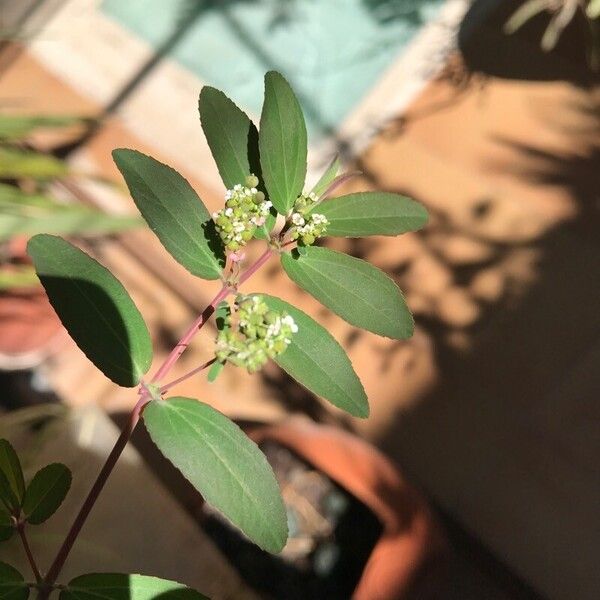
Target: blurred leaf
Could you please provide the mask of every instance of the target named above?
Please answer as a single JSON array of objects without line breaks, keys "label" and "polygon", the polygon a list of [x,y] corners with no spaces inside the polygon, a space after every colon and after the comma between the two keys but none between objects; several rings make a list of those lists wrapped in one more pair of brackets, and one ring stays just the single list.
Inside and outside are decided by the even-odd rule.
[{"label": "blurred leaf", "polygon": [[15,530],[14,524],[10,514],[6,511],[0,507],[0,541],[5,541],[9,539],[14,534]]},{"label": "blurred leaf", "polygon": [[63,128],[84,122],[86,119],[74,116],[34,116],[12,115],[5,114],[0,116],[0,139],[9,140],[13,140],[22,139],[34,131],[40,129],[50,129]]},{"label": "blurred leaf", "polygon": [[287,349],[275,358],[275,362],[293,378],[312,392],[326,399],[336,406],[355,416],[366,418],[369,413],[368,401],[363,387],[345,351],[330,333],[313,319],[295,307],[274,296],[260,295],[271,309],[280,312],[284,311],[291,315],[298,327],[298,331],[292,335],[291,342]]},{"label": "blurred leaf", "polygon": [[549,8],[550,4],[549,0],[528,0],[521,5],[511,16],[505,24],[504,27],[505,32],[511,34],[515,32],[528,21],[541,12]]},{"label": "blurred leaf", "polygon": [[64,176],[69,173],[69,168],[66,163],[50,155],[45,154],[33,151],[4,147],[0,147],[0,178],[5,179],[20,179],[29,178],[42,180],[55,178]]},{"label": "blurred leaf", "polygon": [[29,596],[30,591],[28,586],[25,582],[23,576],[13,567],[3,562],[0,562],[0,599],[5,600],[27,600]]},{"label": "blurred leaf", "polygon": [[600,0],[590,0],[588,5],[586,11],[587,16],[591,19],[595,19],[600,17]]},{"label": "blurred leaf", "polygon": [[4,474],[17,501],[20,507],[24,495],[25,486],[23,473],[19,458],[11,444],[5,439],[0,439],[0,469]]},{"label": "blurred leaf", "polygon": [[133,574],[103,573],[94,573],[79,576],[71,580],[60,593],[59,600],[152,600],[160,598],[160,600],[208,600],[204,595],[182,584],[156,577]]},{"label": "blurred leaf", "polygon": [[319,198],[327,189],[336,177],[341,165],[341,163],[338,156],[335,156],[327,168],[313,188],[310,193],[314,193]]},{"label": "blurred leaf", "polygon": [[118,149],[113,151],[113,157],[127,184],[132,197],[145,220],[167,250],[175,259],[193,274],[205,279],[219,279],[224,263],[224,253],[222,243],[215,229],[211,216],[199,197],[186,179],[175,170],[151,157],[131,149]]},{"label": "blurred leaf", "polygon": [[289,211],[297,197],[302,193],[305,180],[307,164],[307,133],[303,114],[300,105],[287,81],[278,72],[270,71],[265,76],[265,96],[260,123],[259,143],[262,174],[270,199],[279,213],[285,214]]},{"label": "blurred leaf", "polygon": [[39,233],[96,235],[114,233],[139,226],[144,222],[138,216],[120,215],[109,215],[97,210],[80,205],[62,203],[52,198],[39,194],[28,194],[15,186],[0,184],[0,241],[6,240],[18,235],[33,235]]},{"label": "blurred leaf", "polygon": [[239,427],[222,414],[211,407],[194,399],[177,397],[162,401],[155,401],[146,406],[143,417],[150,436],[161,451],[182,473],[206,499],[261,548],[270,552],[279,552],[285,544],[287,536],[287,523],[285,510],[277,482],[270,466],[258,446],[247,437]]},{"label": "blurred leaf", "polygon": [[128,387],[136,386],[150,367],[152,356],[152,342],[143,318],[122,284],[103,266],[79,249],[60,238],[40,233],[28,242],[28,251],[51,303],[68,332],[83,352],[104,374],[117,384]]},{"label": "blurred leaf", "polygon": [[0,291],[9,289],[33,287],[39,285],[39,280],[32,266],[27,265],[23,266],[11,266],[10,271],[6,268],[0,269]]},{"label": "blurred leaf", "polygon": [[303,255],[284,253],[281,256],[282,265],[289,277],[328,308],[353,325],[381,335],[396,339],[406,339],[412,335],[414,327],[413,320],[399,289],[393,281],[381,271],[367,262],[332,250],[313,246],[307,247]]},{"label": "blurred leaf", "polygon": [[202,128],[224,184],[226,188],[231,189],[237,184],[244,185],[246,177],[253,172],[249,157],[250,150],[253,145],[252,155],[257,156],[258,134],[255,127],[247,115],[240,109],[223,92],[208,86],[204,86],[200,94],[199,103],[199,109]]},{"label": "blurred leaf", "polygon": [[417,230],[424,226],[428,217],[426,209],[420,204],[408,198],[397,194],[380,192],[365,192],[351,194],[331,199],[316,205],[314,212],[325,215],[329,222],[326,232],[326,236],[357,237],[373,235],[385,235],[392,236],[411,231]]},{"label": "blurred leaf", "polygon": [[52,463],[38,471],[29,484],[25,493],[23,505],[23,511],[28,522],[32,524],[40,524],[47,520],[61,505],[70,488],[72,479],[71,471],[65,465],[58,463]]},{"label": "blurred leaf", "polygon": [[0,500],[9,512],[14,513],[18,512],[20,507],[20,503],[14,493],[8,479],[2,470],[0,470]]}]

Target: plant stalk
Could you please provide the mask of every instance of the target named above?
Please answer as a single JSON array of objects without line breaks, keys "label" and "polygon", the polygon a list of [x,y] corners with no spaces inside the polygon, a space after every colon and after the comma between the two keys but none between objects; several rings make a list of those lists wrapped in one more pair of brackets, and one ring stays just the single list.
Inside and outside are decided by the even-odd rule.
[{"label": "plant stalk", "polygon": [[25,531],[25,524],[23,521],[19,521],[16,526],[16,528],[22,542],[23,547],[29,563],[36,580],[37,585],[41,583],[43,579],[40,572],[38,568],[30,547],[28,541]]},{"label": "plant stalk", "polygon": [[[39,578],[43,585],[40,589],[38,596],[39,600],[46,600],[54,585],[75,542],[88,516],[114,467],[127,444],[139,420],[145,406],[151,399],[148,389],[142,388],[140,396],[107,459],[74,521],[45,578]],[[166,375],[186,349],[196,333],[202,328],[215,311],[217,305],[229,295],[234,289],[225,284],[210,303],[190,326],[159,368],[153,378],[152,383],[158,381]],[[245,272],[240,275],[238,284],[243,283],[265,264],[274,253],[269,247]],[[169,387],[179,382],[181,378],[164,387]],[[209,365],[205,364],[202,369]]]}]

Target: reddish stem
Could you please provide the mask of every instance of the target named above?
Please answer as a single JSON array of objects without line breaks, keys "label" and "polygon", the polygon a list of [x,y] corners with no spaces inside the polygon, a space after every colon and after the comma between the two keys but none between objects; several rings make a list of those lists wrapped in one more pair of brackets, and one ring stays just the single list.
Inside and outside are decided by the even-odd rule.
[{"label": "reddish stem", "polygon": [[213,364],[217,360],[215,356],[212,359],[204,363],[198,367],[185,374],[178,378],[168,383],[161,387],[160,392],[162,394],[166,393],[170,389],[176,385],[186,380],[207,368]]},{"label": "reddish stem", "polygon": [[29,545],[25,532],[25,523],[21,521],[17,523],[16,528],[21,539],[24,550],[33,573],[38,584],[42,582],[42,577],[34,558]]},{"label": "reddish stem", "polygon": [[[116,442],[74,521],[47,574],[40,589],[39,598],[45,600],[48,596],[86,520],[116,463],[128,442],[134,429],[138,423],[144,407],[151,399],[147,389],[142,388],[140,396]],[[220,291],[197,319],[193,322],[152,378],[152,382],[158,381],[167,374],[185,350],[198,330],[201,329],[214,312],[217,305],[234,290],[225,284]],[[273,252],[269,247],[239,278],[239,284],[243,283],[268,261]],[[167,384],[168,388],[177,382]]]}]

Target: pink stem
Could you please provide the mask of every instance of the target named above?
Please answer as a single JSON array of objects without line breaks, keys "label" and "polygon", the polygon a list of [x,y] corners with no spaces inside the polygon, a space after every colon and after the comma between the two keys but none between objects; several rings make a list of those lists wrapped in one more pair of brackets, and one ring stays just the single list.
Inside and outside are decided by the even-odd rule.
[{"label": "pink stem", "polygon": [[186,380],[207,368],[213,364],[217,360],[215,356],[213,358],[187,373],[176,379],[168,383],[161,387],[160,392],[162,394],[166,393],[170,389],[176,385]]},{"label": "pink stem", "polygon": [[[140,396],[116,442],[74,521],[47,574],[40,589],[39,597],[43,600],[47,598],[88,516],[114,467],[130,438],[133,431],[138,423],[144,407],[151,399],[147,389],[142,388]],[[197,331],[201,329],[214,312],[217,305],[228,296],[232,289],[225,284],[198,318],[193,322],[152,378],[152,382],[158,381],[167,374],[190,343]],[[254,264],[249,267],[239,278],[239,284],[244,282],[266,263],[273,253],[272,249],[267,249]],[[179,381],[177,380],[164,387],[170,387]]]}]

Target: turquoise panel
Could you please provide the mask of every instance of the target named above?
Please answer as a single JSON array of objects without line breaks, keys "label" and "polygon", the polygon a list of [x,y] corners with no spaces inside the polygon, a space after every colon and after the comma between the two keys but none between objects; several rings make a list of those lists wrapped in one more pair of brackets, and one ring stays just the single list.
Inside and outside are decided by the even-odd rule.
[{"label": "turquoise panel", "polygon": [[152,45],[157,52],[169,56],[210,84],[224,91],[241,106],[258,115],[262,101],[262,76],[266,70],[275,69],[283,73],[294,87],[304,107],[310,132],[315,136],[331,132],[359,101],[398,55],[426,20],[432,17],[443,0],[104,0],[102,10]]}]

